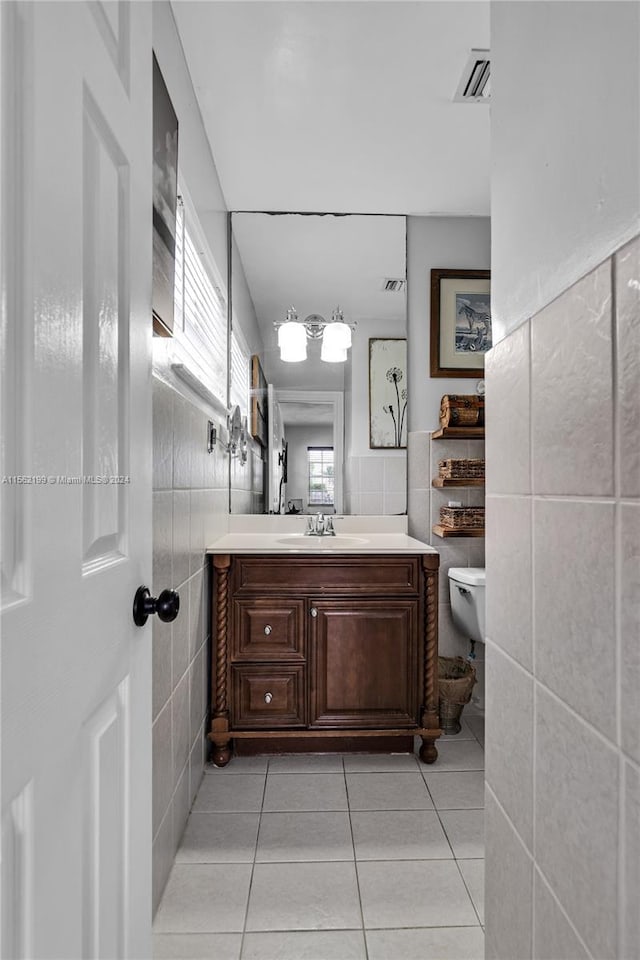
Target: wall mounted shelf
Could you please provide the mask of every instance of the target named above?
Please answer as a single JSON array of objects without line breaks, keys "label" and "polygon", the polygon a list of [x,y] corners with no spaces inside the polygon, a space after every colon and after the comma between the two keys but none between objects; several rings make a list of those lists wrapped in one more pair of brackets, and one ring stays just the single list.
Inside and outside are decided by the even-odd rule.
[{"label": "wall mounted shelf", "polygon": [[485,528],[450,528],[446,527],[441,524],[437,524],[432,527],[432,532],[437,536],[443,538],[480,537],[485,537]]},{"label": "wall mounted shelf", "polygon": [[437,477],[432,480],[432,486],[436,488],[451,487],[480,487],[485,485],[485,478],[445,478]]},{"label": "wall mounted shelf", "polygon": [[432,440],[447,439],[485,439],[485,432],[483,427],[442,427],[431,433]]}]

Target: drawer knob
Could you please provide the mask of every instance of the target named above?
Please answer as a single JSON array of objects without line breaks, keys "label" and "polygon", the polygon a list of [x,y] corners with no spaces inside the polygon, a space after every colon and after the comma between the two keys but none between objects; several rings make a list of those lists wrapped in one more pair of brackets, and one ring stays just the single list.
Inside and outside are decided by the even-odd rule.
[{"label": "drawer knob", "polygon": [[318,608],[312,607],[310,611],[310,613],[311,617],[315,618],[318,616],[318,612],[317,609]]},{"label": "drawer knob", "polygon": [[265,703],[270,704],[273,698],[273,697],[272,693],[268,692],[266,692],[264,697]]},{"label": "drawer knob", "polygon": [[269,635],[271,634],[272,630],[272,626],[268,624],[264,627],[264,634],[268,636]]}]

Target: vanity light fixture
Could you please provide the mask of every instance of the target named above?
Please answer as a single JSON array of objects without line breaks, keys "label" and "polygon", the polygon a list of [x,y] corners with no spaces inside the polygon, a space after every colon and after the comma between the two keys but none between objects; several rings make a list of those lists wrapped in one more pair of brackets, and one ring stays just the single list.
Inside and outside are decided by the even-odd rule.
[{"label": "vanity light fixture", "polygon": [[278,344],[280,351],[280,359],[285,362],[299,362],[307,358],[307,340],[322,340],[321,360],[334,363],[347,361],[347,350],[352,346],[352,330],[356,324],[345,324],[342,310],[338,306],[333,312],[331,321],[327,322],[319,314],[309,314],[303,322],[299,320],[294,306],[287,309],[286,321],[273,323],[278,333]]}]

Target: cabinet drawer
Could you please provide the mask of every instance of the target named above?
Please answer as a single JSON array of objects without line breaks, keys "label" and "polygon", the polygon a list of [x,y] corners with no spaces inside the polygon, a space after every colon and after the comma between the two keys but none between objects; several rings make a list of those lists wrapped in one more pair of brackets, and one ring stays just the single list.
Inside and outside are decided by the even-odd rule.
[{"label": "cabinet drawer", "polygon": [[315,557],[299,556],[294,559],[282,557],[275,559],[271,556],[256,556],[237,558],[234,564],[234,592],[236,596],[265,595],[312,595],[403,596],[418,596],[420,588],[420,560],[413,556],[386,556],[348,557],[333,556],[327,561]]},{"label": "cabinet drawer", "polygon": [[284,600],[275,599],[271,600],[234,600],[234,626],[233,659],[238,660],[303,660],[305,656],[304,641],[304,600]]},{"label": "cabinet drawer", "polygon": [[293,664],[281,667],[266,665],[240,665],[232,667],[233,710],[232,723],[237,728],[304,727],[306,719],[305,670],[304,664]]}]

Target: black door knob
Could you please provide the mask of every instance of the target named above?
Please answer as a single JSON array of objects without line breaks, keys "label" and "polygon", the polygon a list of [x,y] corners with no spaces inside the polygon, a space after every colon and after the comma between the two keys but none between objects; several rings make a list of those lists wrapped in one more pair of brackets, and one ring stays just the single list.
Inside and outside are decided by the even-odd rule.
[{"label": "black door knob", "polygon": [[135,595],[133,606],[133,618],[136,626],[143,626],[150,615],[157,614],[160,620],[164,622],[173,622],[179,614],[180,600],[179,595],[176,591],[168,589],[163,590],[157,598],[152,597],[147,587],[143,585],[138,588]]}]

